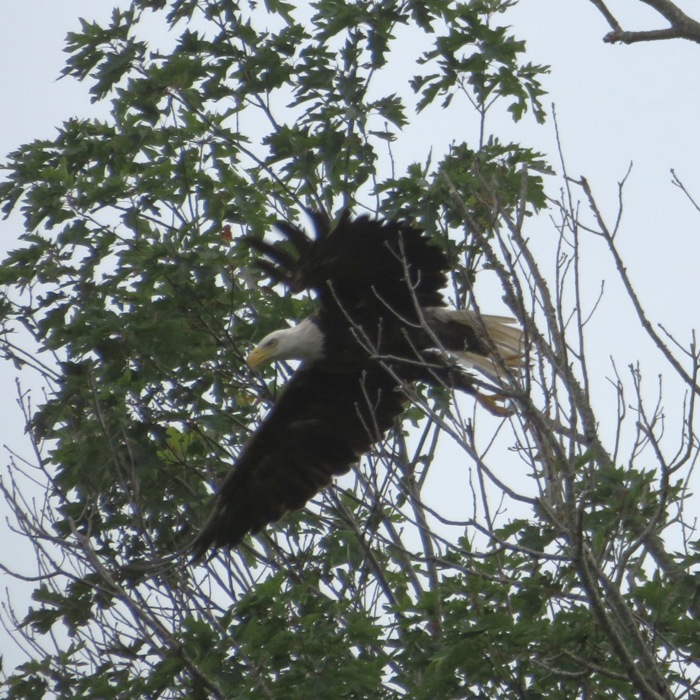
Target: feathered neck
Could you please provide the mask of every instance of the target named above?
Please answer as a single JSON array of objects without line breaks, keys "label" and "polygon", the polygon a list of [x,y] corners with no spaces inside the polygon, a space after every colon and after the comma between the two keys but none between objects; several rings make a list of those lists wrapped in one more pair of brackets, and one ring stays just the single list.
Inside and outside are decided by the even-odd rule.
[{"label": "feathered neck", "polygon": [[307,361],[315,361],[321,359],[324,355],[324,336],[315,322],[311,319],[307,318],[295,326],[277,331],[279,338],[278,354],[275,359],[293,359]]}]

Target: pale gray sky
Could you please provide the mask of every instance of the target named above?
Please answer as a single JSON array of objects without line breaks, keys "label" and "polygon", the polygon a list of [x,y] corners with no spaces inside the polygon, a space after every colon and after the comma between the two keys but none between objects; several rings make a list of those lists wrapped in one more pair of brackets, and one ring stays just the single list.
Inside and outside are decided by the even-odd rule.
[{"label": "pale gray sky", "polygon": [[[700,312],[697,300],[697,269],[700,258],[700,217],[670,181],[669,169],[673,167],[691,192],[700,200],[699,140],[700,106],[700,46],[683,41],[618,47],[601,43],[608,27],[588,0],[524,0],[507,18],[517,36],[528,41],[530,61],[552,65],[552,74],[546,81],[550,101],[556,103],[562,140],[570,175],[585,175],[599,194],[603,208],[612,218],[616,207],[616,186],[634,160],[634,167],[626,192],[626,216],[619,243],[652,320],[663,321],[681,339],[689,338],[689,328],[700,328]],[[50,138],[64,118],[95,114],[85,88],[68,79],[56,80],[64,63],[63,44],[65,33],[78,27],[77,17],[109,16],[111,3],[104,0],[31,0],[3,4],[0,27],[0,88],[1,99],[0,156],[34,138]],[[612,290],[597,321],[597,354],[602,376],[609,372],[608,356],[613,354],[623,367],[638,358],[635,336],[626,332],[632,307],[616,290]],[[4,396],[0,443],[28,453],[20,416],[14,404],[14,369],[0,365],[0,390]],[[553,123],[538,128],[528,118],[520,125],[503,124],[503,136],[551,154],[552,163],[557,164]],[[653,12],[640,3],[620,0],[608,3],[632,29],[659,27]],[[20,228],[19,218],[0,223],[0,252],[14,248]],[[12,587],[15,605],[21,610],[34,586],[22,587],[11,581],[2,581],[0,588]],[[17,541],[5,536],[6,524],[0,520],[1,559],[17,562],[15,554],[7,550]],[[0,642],[7,668],[16,660],[0,629]],[[660,359],[654,350],[645,346],[642,359],[652,369]],[[460,134],[438,131],[434,139],[456,140]],[[588,261],[595,274],[596,259]],[[605,263],[601,263],[600,275],[605,276]],[[2,454],[0,471],[7,458]]]}]

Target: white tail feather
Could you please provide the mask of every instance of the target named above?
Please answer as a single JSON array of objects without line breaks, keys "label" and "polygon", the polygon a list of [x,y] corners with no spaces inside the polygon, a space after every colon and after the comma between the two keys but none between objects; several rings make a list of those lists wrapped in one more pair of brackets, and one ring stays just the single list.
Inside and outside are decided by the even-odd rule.
[{"label": "white tail feather", "polygon": [[[517,321],[509,317],[493,315],[483,315],[479,317],[476,313],[465,310],[448,309],[443,307],[434,307],[429,310],[434,319],[441,322],[455,322],[464,324],[473,328],[480,337],[488,336],[500,359],[471,352],[451,352],[459,361],[468,367],[472,367],[492,377],[498,377],[503,373],[503,365],[509,368],[516,369],[525,365],[523,335],[522,329],[516,325]],[[490,340],[484,340],[488,345]]]}]

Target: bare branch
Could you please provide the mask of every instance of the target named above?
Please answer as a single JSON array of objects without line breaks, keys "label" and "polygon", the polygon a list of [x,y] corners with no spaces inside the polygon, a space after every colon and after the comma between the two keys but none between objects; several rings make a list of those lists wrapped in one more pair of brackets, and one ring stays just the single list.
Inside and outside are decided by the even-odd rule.
[{"label": "bare branch", "polygon": [[700,23],[687,15],[674,3],[669,0],[639,0],[654,9],[664,18],[668,21],[671,26],[667,28],[637,31],[624,30],[620,24],[602,0],[589,0],[600,11],[612,29],[603,39],[605,43],[620,43],[629,44],[641,42],[675,39],[685,39],[700,44]]}]

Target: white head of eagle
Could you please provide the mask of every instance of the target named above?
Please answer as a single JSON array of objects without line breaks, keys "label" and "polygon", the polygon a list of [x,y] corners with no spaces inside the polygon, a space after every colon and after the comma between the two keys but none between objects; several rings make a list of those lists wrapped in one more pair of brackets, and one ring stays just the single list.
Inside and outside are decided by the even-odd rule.
[{"label": "white head of eagle", "polygon": [[297,325],[284,329],[277,330],[264,337],[248,356],[247,363],[253,369],[261,365],[274,361],[291,359],[312,362],[322,358],[324,341],[323,334],[312,319],[307,318]]}]

